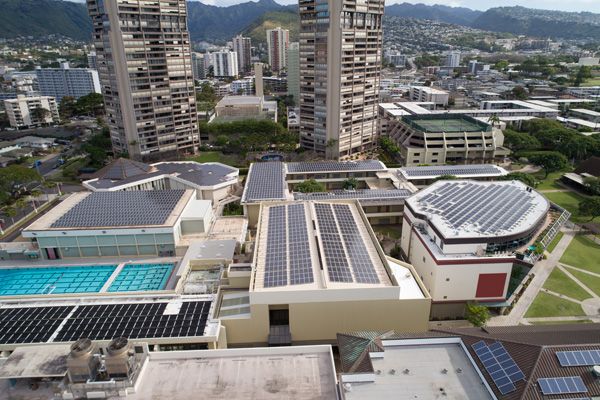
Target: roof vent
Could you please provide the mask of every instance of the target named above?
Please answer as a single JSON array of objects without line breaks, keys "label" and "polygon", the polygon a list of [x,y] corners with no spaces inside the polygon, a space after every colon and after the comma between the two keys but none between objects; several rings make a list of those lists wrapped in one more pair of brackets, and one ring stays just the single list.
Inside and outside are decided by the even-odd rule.
[{"label": "roof vent", "polygon": [[460,368],[459,368],[455,371],[459,374],[460,374],[464,371]]},{"label": "roof vent", "polygon": [[408,369],[404,369],[403,372],[406,376],[407,375],[410,373],[410,370],[407,368]]},{"label": "roof vent", "polygon": [[593,375],[597,378],[600,378],[600,367],[599,365],[595,365],[594,367],[593,365],[592,371]]},{"label": "roof vent", "polygon": [[396,374],[396,370],[394,369],[392,369],[388,372],[392,375],[395,375]]},{"label": "roof vent", "polygon": [[382,371],[378,369],[378,370],[375,371],[376,376],[377,375],[379,375],[383,372]]},{"label": "roof vent", "polygon": [[352,387],[351,383],[344,383],[343,387],[345,392],[351,392],[352,388]]},{"label": "roof vent", "polygon": [[443,374],[447,374],[448,372],[448,370],[444,368],[445,369],[442,369],[441,373]]}]

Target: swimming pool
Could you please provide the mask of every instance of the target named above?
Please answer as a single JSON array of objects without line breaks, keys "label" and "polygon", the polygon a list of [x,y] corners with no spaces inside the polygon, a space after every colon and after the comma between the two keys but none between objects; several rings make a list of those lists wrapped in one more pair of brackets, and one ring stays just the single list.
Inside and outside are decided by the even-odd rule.
[{"label": "swimming pool", "polygon": [[32,295],[41,294],[54,294],[99,292],[104,285],[115,271],[118,265],[97,265],[91,266],[54,267],[7,269],[0,269],[0,296]]},{"label": "swimming pool", "polygon": [[124,266],[122,270],[110,286],[107,292],[149,291],[152,290],[160,290],[164,288],[174,266],[173,264],[129,264]]},{"label": "swimming pool", "polygon": [[16,268],[0,269],[0,296],[40,295],[47,294],[97,293],[102,291],[103,287],[113,278],[106,292],[121,292],[161,290],[165,287],[175,264],[124,264],[120,270],[118,265],[61,266],[33,268]]}]

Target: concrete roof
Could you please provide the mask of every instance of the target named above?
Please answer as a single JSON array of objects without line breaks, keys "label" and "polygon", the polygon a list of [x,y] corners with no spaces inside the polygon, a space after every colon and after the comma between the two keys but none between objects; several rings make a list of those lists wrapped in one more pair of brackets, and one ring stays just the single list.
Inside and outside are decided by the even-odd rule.
[{"label": "concrete roof", "polygon": [[135,394],[126,397],[134,400],[164,400],[214,399],[241,400],[252,399],[327,400],[336,399],[336,378],[332,355],[330,346],[300,346],[296,347],[260,348],[150,353],[150,358],[140,378],[142,381]]},{"label": "concrete roof", "polygon": [[65,376],[67,369],[67,365],[66,361],[70,350],[70,345],[45,345],[47,346],[25,347],[19,347],[15,349],[4,363],[0,367],[0,379],[48,378]]}]

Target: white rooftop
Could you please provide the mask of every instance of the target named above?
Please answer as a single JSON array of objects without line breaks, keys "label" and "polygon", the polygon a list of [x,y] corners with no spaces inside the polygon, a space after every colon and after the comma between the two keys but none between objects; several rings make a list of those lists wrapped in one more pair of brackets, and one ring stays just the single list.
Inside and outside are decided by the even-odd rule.
[{"label": "white rooftop", "polygon": [[428,187],[406,200],[407,204],[412,212],[425,219],[446,239],[491,237],[515,235],[528,231],[537,225],[547,215],[550,205],[546,198],[519,181],[486,182],[468,181],[458,181],[439,181]]}]

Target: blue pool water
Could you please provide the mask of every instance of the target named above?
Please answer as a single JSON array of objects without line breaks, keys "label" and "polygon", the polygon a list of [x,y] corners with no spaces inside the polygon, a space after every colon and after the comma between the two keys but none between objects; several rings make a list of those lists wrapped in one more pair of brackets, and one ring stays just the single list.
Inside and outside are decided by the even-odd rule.
[{"label": "blue pool water", "polygon": [[[92,265],[90,266],[66,266],[31,268],[20,268],[0,269],[0,296],[38,295],[47,294],[99,293],[103,287],[116,270],[119,265]],[[175,264],[126,264],[112,282],[107,291],[112,292],[144,291],[159,290],[164,288]]]},{"label": "blue pool water", "polygon": [[174,264],[127,264],[122,270],[109,287],[108,292],[148,291],[155,290],[160,290],[164,288],[173,268]]},{"label": "blue pool water", "polygon": [[0,269],[0,296],[77,293],[82,293],[99,292],[102,287],[113,273],[117,266],[115,265],[99,265],[94,266],[53,267],[35,268],[5,269]]}]

